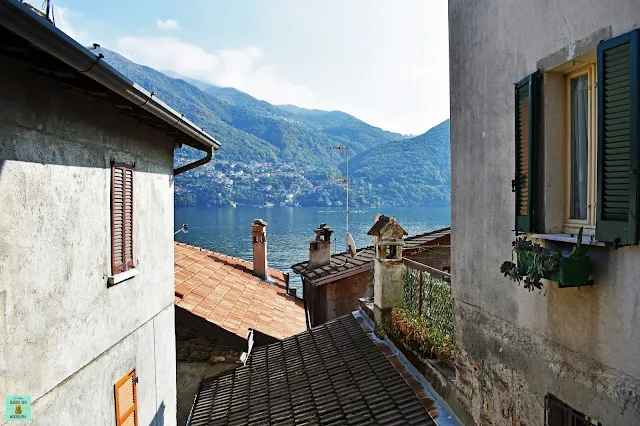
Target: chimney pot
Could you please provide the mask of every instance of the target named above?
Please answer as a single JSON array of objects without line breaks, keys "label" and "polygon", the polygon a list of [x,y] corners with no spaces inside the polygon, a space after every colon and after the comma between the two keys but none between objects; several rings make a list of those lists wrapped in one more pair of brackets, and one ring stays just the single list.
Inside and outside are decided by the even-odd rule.
[{"label": "chimney pot", "polygon": [[253,259],[253,274],[265,280],[269,279],[268,273],[267,254],[267,247],[266,230],[267,222],[261,219],[256,219],[251,223],[252,231]]},{"label": "chimney pot", "polygon": [[316,235],[315,240],[310,242],[309,253],[309,268],[314,269],[323,266],[330,265],[331,259],[331,237],[333,230],[325,223],[321,223],[315,231],[314,231]]},{"label": "chimney pot", "polygon": [[402,274],[403,270],[402,251],[404,243],[404,236],[408,234],[393,216],[376,215],[376,221],[368,233],[372,237],[375,249],[374,270],[374,305],[381,310],[387,310],[401,305],[403,286]]}]

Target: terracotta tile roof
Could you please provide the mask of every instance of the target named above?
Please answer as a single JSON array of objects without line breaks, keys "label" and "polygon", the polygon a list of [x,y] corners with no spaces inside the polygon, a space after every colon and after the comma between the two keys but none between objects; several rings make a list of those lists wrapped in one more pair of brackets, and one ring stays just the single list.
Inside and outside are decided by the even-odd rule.
[{"label": "terracotta tile roof", "polygon": [[246,365],[202,382],[192,410],[191,426],[233,425],[376,425],[436,425],[433,419],[450,413],[442,411],[425,380],[414,372],[404,358],[398,356],[389,343],[374,336],[372,326],[358,311],[339,318],[277,343],[254,349]]},{"label": "terracotta tile roof", "polygon": [[[292,266],[294,272],[303,276],[316,284],[325,284],[332,281],[354,275],[372,268],[375,252],[373,246],[368,246],[358,250],[358,254],[354,259],[345,252],[332,255],[330,265],[325,266],[312,269],[308,269],[308,261],[298,263]],[[404,242],[403,254],[414,254],[426,248],[445,243],[450,244],[451,227],[448,227],[412,236],[405,238]]]},{"label": "terracotta tile roof", "polygon": [[280,340],[307,330],[303,301],[285,293],[288,274],[276,269],[269,268],[269,277],[276,283],[270,284],[253,275],[252,262],[176,242],[174,246],[175,300],[176,305],[217,325],[245,339],[249,327]]}]

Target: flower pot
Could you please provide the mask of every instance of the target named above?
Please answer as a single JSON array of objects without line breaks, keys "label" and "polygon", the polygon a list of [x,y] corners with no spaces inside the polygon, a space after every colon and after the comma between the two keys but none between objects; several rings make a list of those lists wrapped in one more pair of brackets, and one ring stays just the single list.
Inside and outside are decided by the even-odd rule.
[{"label": "flower pot", "polygon": [[557,270],[549,274],[549,276],[545,278],[558,283],[559,288],[583,286],[591,284],[589,278],[590,272],[589,268],[590,264],[590,260],[589,256],[582,256],[580,257],[565,257],[560,260]]},{"label": "flower pot", "polygon": [[[559,288],[583,286],[590,284],[589,280],[590,270],[590,260],[589,256],[583,256],[579,257],[564,257],[559,260],[558,267],[555,271],[550,272],[544,275],[544,278],[558,283]],[[518,268],[526,275],[533,265],[535,256],[533,252],[520,252],[517,255]]]}]

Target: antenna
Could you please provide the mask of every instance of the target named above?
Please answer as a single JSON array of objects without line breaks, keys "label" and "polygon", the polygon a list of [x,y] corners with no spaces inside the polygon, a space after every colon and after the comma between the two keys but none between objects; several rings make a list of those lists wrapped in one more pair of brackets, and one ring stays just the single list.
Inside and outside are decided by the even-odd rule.
[{"label": "antenna", "polygon": [[346,158],[346,178],[342,179],[332,180],[333,182],[342,183],[346,183],[346,205],[345,216],[346,233],[345,237],[346,251],[349,251],[349,237],[353,242],[353,239],[349,233],[349,170],[348,166],[349,152],[349,147],[337,145],[329,147],[329,149],[336,150],[344,151]]}]

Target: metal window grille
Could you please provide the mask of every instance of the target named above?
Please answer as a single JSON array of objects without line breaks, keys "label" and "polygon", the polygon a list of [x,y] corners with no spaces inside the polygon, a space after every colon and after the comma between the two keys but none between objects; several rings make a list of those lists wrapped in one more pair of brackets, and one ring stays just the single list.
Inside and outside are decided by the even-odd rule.
[{"label": "metal window grille", "polygon": [[547,395],[545,398],[545,426],[602,426],[600,422],[591,418],[584,414],[579,412],[551,395]]}]

